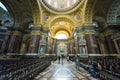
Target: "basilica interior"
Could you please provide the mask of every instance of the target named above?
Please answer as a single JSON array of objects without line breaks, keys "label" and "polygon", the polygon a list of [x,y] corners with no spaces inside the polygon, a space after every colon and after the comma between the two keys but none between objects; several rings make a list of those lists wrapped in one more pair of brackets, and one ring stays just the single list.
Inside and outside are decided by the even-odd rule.
[{"label": "basilica interior", "polygon": [[[120,80],[120,0],[0,0],[0,80]],[[79,70],[76,69],[76,63],[75,58],[77,55],[79,58]],[[96,61],[98,71],[94,70],[95,67],[92,65]],[[90,63],[92,61],[91,65],[95,73],[91,70]]]}]

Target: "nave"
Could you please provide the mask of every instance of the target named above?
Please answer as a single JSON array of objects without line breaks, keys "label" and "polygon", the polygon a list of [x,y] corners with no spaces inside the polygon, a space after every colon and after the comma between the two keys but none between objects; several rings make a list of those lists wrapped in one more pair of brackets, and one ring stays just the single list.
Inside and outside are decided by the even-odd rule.
[{"label": "nave", "polygon": [[94,78],[89,74],[90,73],[83,68],[81,67],[80,66],[79,70],[80,71],[76,70],[75,65],[75,63],[71,61],[67,61],[65,58],[62,63],[62,61],[60,61],[60,64],[58,60],[54,62],[52,62],[52,64],[50,66],[37,76],[36,75],[35,80],[98,80]]},{"label": "nave", "polygon": [[[40,55],[42,56],[34,55],[6,55],[1,57],[0,58],[0,80],[120,80],[120,68],[119,63],[120,65],[120,60],[119,58],[109,57],[102,58],[100,57],[98,58],[96,57],[93,62],[93,59],[91,58],[84,58],[80,57],[80,59],[78,63],[79,65],[79,69],[76,69],[76,65],[75,56],[69,56],[69,60],[65,58],[63,58],[59,60],[56,55]],[[96,72],[97,67],[95,67],[96,63],[96,61],[100,64],[102,69],[98,71],[98,69]],[[90,64],[91,62],[88,60],[92,60],[92,64]],[[95,65],[93,64],[94,62],[95,64]],[[92,66],[94,67],[91,67]],[[99,74],[96,74],[97,73]]]},{"label": "nave", "polygon": [[[102,80],[120,80],[120,0],[0,0],[0,80],[58,80],[94,80],[94,78]],[[67,62],[65,59],[63,63],[58,64],[57,57],[62,55],[69,56],[71,61]],[[77,71],[75,66],[76,62],[74,64],[74,59],[76,55],[79,55],[80,59],[77,64],[80,66],[80,71]],[[102,67],[98,70],[98,64]]]}]

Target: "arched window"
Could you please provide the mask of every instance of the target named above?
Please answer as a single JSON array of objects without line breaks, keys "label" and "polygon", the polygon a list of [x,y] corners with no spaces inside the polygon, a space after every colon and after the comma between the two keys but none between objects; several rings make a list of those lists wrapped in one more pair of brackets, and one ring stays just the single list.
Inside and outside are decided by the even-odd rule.
[{"label": "arched window", "polygon": [[1,1],[0,4],[0,20],[5,23],[11,21],[11,18],[7,9]]},{"label": "arched window", "polygon": [[0,7],[4,10],[8,12],[7,8],[0,2]]}]

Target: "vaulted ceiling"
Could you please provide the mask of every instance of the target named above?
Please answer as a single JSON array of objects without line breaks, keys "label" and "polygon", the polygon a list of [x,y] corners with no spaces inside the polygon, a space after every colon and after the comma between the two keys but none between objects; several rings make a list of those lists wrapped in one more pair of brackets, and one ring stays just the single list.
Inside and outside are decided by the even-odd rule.
[{"label": "vaulted ceiling", "polygon": [[[2,3],[7,7],[9,12],[11,16],[13,21],[14,21],[14,26],[17,27],[21,27],[25,29],[26,29],[29,24],[29,23],[34,22],[35,25],[41,25],[41,24],[46,27],[46,26],[48,26],[43,24],[47,24],[49,23],[44,23],[42,19],[43,12],[49,13],[50,15],[49,15],[50,17],[54,15],[56,16],[60,16],[57,14],[58,15],[52,14],[51,14],[52,13],[46,10],[45,12],[45,8],[41,5],[40,1],[42,0],[1,0]],[[84,17],[84,23],[88,24],[91,23],[93,22],[91,21],[97,21],[101,24],[106,24],[111,21],[108,21],[109,14],[107,13],[110,13],[110,10],[113,5],[114,4],[118,4],[120,1],[118,0],[84,0],[86,1],[85,6],[80,7],[80,8],[84,8],[84,12],[82,13],[85,14],[81,17]],[[75,11],[69,14],[71,16]],[[117,9],[113,9],[114,11]],[[79,7],[78,10],[80,10]],[[105,25],[100,25],[103,26]],[[66,13],[65,15],[67,15]]]}]

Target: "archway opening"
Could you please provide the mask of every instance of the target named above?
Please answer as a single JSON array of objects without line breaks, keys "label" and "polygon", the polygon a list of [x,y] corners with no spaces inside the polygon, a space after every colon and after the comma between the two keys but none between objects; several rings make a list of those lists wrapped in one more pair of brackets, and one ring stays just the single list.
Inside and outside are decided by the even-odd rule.
[{"label": "archway opening", "polygon": [[63,33],[59,34],[56,36],[56,39],[67,39],[67,38],[66,34],[61,34]]},{"label": "archway opening", "polygon": [[51,35],[52,37],[58,39],[67,39],[71,37],[72,37],[73,29],[74,29],[74,25],[68,21],[61,20],[59,21],[55,21],[57,22],[53,23],[51,29],[50,27]]},{"label": "archway opening", "polygon": [[56,39],[68,39],[69,37],[69,36],[68,32],[64,31],[60,30],[62,31],[58,31],[55,36]]}]

